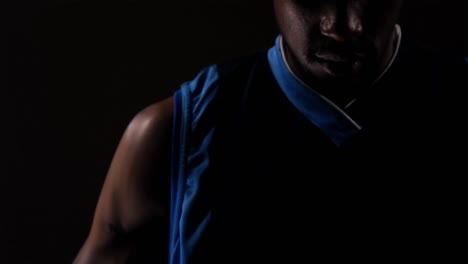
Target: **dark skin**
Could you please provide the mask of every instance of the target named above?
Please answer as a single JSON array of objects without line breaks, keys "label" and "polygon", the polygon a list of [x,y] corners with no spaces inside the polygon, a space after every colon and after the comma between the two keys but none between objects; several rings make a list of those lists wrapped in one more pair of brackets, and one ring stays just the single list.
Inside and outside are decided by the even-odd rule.
[{"label": "dark skin", "polygon": [[135,254],[139,253],[139,244],[157,244],[166,237],[168,210],[169,174],[172,114],[173,104],[171,97],[146,108],[135,116],[127,128],[119,144],[114,156],[98,201],[90,233],[79,253],[73,263],[125,263]]},{"label": "dark skin", "polygon": [[[90,233],[74,261],[75,264],[106,263],[127,263],[134,255],[145,254],[141,250],[147,245],[167,244],[167,236],[169,212],[169,189],[172,121],[174,104],[173,98],[169,97],[148,107],[136,115],[127,128],[115,153],[98,201]],[[286,60],[295,74],[309,85],[339,105],[354,97],[362,87],[366,87],[386,66],[393,52],[394,30],[402,0],[349,0],[324,1],[306,0],[274,0],[275,13],[280,31],[284,38]],[[165,257],[167,247],[149,246],[151,253]],[[162,252],[154,252],[159,248]]]},{"label": "dark skin", "polygon": [[319,1],[299,0],[293,1],[275,0],[274,3],[278,26],[283,37],[284,48],[287,61],[293,72],[310,86],[341,106],[349,102],[364,88],[370,85],[373,80],[382,72],[393,54],[394,31],[402,1],[389,0],[377,1],[339,1]]}]

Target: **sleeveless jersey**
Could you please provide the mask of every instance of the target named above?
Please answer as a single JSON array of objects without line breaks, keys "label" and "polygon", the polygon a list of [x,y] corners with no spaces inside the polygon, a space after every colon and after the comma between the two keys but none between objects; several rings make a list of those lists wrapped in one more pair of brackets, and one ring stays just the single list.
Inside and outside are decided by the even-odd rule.
[{"label": "sleeveless jersey", "polygon": [[449,164],[442,162],[443,152],[454,146],[449,132],[455,127],[447,113],[452,111],[441,88],[451,91],[459,87],[451,77],[454,72],[435,63],[423,54],[415,53],[403,47],[388,72],[343,111],[292,75],[283,58],[279,36],[276,43],[270,50],[224,64],[210,66],[201,71],[195,79],[184,84],[175,94],[175,108],[171,190],[171,217],[169,262],[173,264],[186,263],[267,263],[275,261],[283,263],[308,263],[324,255],[333,259],[371,259],[376,254],[398,258],[410,252],[412,255],[425,254],[437,243],[438,231],[426,232],[434,224],[432,212],[445,209],[436,202],[443,193],[431,192],[436,188],[443,188],[442,176],[450,172]]}]

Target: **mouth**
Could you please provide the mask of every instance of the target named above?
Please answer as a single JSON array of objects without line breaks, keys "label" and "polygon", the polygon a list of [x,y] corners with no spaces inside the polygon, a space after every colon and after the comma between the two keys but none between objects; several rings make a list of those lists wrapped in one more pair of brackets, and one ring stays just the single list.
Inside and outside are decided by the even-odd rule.
[{"label": "mouth", "polygon": [[333,76],[334,77],[344,75],[350,72],[352,68],[353,62],[350,60],[346,59],[342,59],[338,60],[334,58],[332,59],[324,59],[316,56],[316,60],[321,67],[323,71],[324,71],[329,75]]},{"label": "mouth", "polygon": [[328,53],[316,53],[315,55],[318,60],[328,62],[344,63],[350,61],[352,57],[348,56],[344,56],[334,53],[330,53],[326,52]]},{"label": "mouth", "polygon": [[353,70],[358,69],[355,67],[361,65],[362,58],[356,55],[354,56],[347,56],[334,53],[326,52],[328,53],[316,53],[315,58],[317,62],[326,73],[331,76],[334,77],[342,76],[352,74]]}]

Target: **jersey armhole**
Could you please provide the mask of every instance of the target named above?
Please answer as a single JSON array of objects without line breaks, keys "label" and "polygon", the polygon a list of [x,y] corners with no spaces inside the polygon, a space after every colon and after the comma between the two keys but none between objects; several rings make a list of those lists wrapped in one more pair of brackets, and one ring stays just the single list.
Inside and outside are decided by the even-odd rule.
[{"label": "jersey armhole", "polygon": [[[169,253],[172,254],[176,254],[178,246],[180,234],[179,235],[178,221],[181,215],[184,195],[180,195],[185,189],[185,175],[187,152],[187,136],[190,130],[191,123],[190,104],[189,96],[190,90],[184,85],[174,93],[174,112],[172,128],[173,135],[172,140],[170,183],[170,204],[170,238]],[[173,258],[175,256],[169,256],[169,258]]]}]

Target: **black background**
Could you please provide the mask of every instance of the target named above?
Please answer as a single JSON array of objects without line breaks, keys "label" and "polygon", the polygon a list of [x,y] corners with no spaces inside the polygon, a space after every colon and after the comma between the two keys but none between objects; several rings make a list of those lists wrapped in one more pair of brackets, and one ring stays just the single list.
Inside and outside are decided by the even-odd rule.
[{"label": "black background", "polygon": [[[171,1],[93,1],[89,0],[33,1],[16,0],[1,4],[0,48],[0,137],[1,141],[0,160],[0,263],[70,263],[87,235],[98,194],[119,139],[131,118],[142,108],[171,94],[183,82],[192,78],[201,67],[270,46],[277,34],[270,1],[225,0]],[[468,35],[465,28],[468,23],[464,1],[420,1],[408,0],[402,16],[403,37],[410,37],[426,47],[468,56]]]}]

